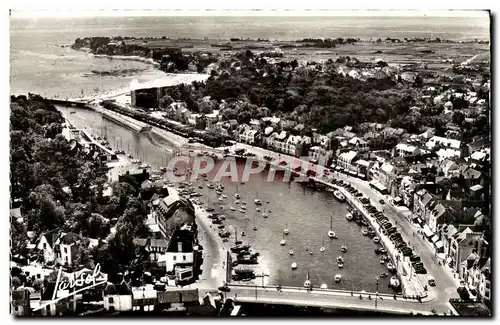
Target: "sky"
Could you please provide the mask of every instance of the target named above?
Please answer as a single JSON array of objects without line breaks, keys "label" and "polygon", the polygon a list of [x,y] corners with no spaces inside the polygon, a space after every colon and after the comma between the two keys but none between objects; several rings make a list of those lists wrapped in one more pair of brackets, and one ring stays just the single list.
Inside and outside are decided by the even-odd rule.
[{"label": "sky", "polygon": [[320,11],[314,10],[308,11],[288,10],[290,11],[280,10],[253,11],[243,10],[233,10],[229,11],[215,10],[202,11],[185,9],[181,10],[159,10],[161,9],[145,10],[136,9],[126,10],[122,9],[118,10],[72,9],[54,9],[24,10],[21,9],[17,10],[11,10],[10,14],[11,18],[57,17],[103,17],[142,16],[196,16],[200,15],[209,16],[226,16],[230,15],[237,16],[253,16],[309,16],[313,15],[328,16],[422,16],[445,17],[488,17],[488,11],[472,10],[435,10],[431,11],[411,10],[394,10],[390,11],[384,10],[379,11],[371,10],[326,10]]}]

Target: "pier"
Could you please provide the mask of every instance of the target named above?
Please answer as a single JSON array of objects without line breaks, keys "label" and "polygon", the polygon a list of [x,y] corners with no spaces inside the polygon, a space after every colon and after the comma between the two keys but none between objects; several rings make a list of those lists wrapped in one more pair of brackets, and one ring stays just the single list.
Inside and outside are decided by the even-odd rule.
[{"label": "pier", "polygon": [[85,108],[88,103],[87,101],[68,100],[58,99],[46,99],[54,105],[64,106],[66,107],[70,107]]}]

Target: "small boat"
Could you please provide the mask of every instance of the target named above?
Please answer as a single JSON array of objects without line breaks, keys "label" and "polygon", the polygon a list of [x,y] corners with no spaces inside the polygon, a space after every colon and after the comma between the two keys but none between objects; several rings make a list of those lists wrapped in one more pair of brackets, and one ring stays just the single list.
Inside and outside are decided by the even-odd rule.
[{"label": "small boat", "polygon": [[394,276],[392,276],[390,280],[390,282],[389,286],[395,289],[396,289],[400,287],[400,283],[398,279]]},{"label": "small boat", "polygon": [[246,235],[245,231],[242,231],[241,234],[242,237],[246,236]]},{"label": "small boat", "polygon": [[334,278],[334,281],[337,283],[341,282],[341,278],[342,278],[340,274],[336,274]]},{"label": "small boat", "polygon": [[203,185],[201,184],[199,185],[198,186],[199,189],[203,189]]},{"label": "small boat", "polygon": [[388,274],[387,273],[383,273],[379,275],[380,277],[384,278],[388,276]]},{"label": "small boat", "polygon": [[294,271],[297,267],[297,262],[296,264],[295,262],[291,264],[292,271],[293,269]]},{"label": "small boat", "polygon": [[257,199],[254,199],[254,203],[257,205],[261,205],[262,204],[261,200]]},{"label": "small boat", "polygon": [[328,289],[327,284],[322,284],[320,287],[320,289]]},{"label": "small boat", "polygon": [[380,259],[380,264],[385,264],[386,260],[385,262],[385,259]]},{"label": "small boat", "polygon": [[369,235],[368,234],[368,231],[365,229],[364,229],[360,232],[365,236]]},{"label": "small boat", "polygon": [[390,262],[388,264],[387,262],[387,267],[388,271],[392,273],[396,271],[396,269],[394,265]]},{"label": "small boat", "polygon": [[256,211],[259,212],[261,211],[260,208],[256,208]]},{"label": "small boat", "polygon": [[341,262],[342,264],[344,261],[342,256],[338,256],[337,259],[337,263]]},{"label": "small boat", "polygon": [[349,221],[352,221],[354,217],[353,216],[351,213],[347,213],[346,215],[346,219]]},{"label": "small boat", "polygon": [[310,255],[313,255],[313,251],[311,249],[309,252]]},{"label": "small boat", "polygon": [[379,237],[374,237],[373,240],[375,243],[379,243],[380,241]]},{"label": "small boat", "polygon": [[70,114],[75,114],[77,112],[75,111],[71,111]]},{"label": "small boat", "polygon": [[341,249],[341,252],[345,253],[347,251],[347,247],[344,245],[342,245],[340,251]]},{"label": "small boat", "polygon": [[230,209],[231,211],[235,211],[236,209],[235,208],[231,206]]},{"label": "small boat", "polygon": [[221,197],[218,198],[219,201],[223,201],[223,198]]},{"label": "small boat", "polygon": [[207,213],[208,212],[214,211],[214,208],[212,206],[208,206],[206,209]]},{"label": "small boat", "polygon": [[224,199],[228,197],[226,196],[228,195],[222,194],[222,198],[224,198]]},{"label": "small boat", "polygon": [[233,196],[238,200],[240,199],[240,195],[237,193]]},{"label": "small boat", "polygon": [[253,230],[256,231],[257,229],[257,227],[255,226],[253,226]]},{"label": "small boat", "polygon": [[241,208],[240,207],[239,212],[244,213],[246,213],[246,210]]},{"label": "small boat", "polygon": [[334,195],[337,200],[341,202],[345,202],[346,200],[345,196],[338,190],[337,190],[333,192]]},{"label": "small boat", "polygon": [[246,210],[246,206],[243,205],[239,207],[242,208],[240,209]]},{"label": "small boat", "polygon": [[207,184],[206,186],[208,187],[206,188],[213,189],[215,188],[213,184]]},{"label": "small boat", "polygon": [[262,214],[263,218],[267,218],[269,216],[265,213]]},{"label": "small boat", "polygon": [[235,201],[236,204],[240,204],[240,201],[238,200]]},{"label": "small boat", "polygon": [[255,222],[255,215],[254,217],[254,221],[253,230],[256,231],[257,229]]},{"label": "small boat", "polygon": [[241,203],[242,205],[246,205],[246,201],[242,201]]},{"label": "small boat", "polygon": [[284,237],[284,233],[283,235],[283,239],[280,241],[280,245],[283,246],[286,244],[286,241]]},{"label": "small boat", "polygon": [[309,274],[309,270],[308,269],[307,276],[307,277],[304,283],[304,287],[309,289],[311,287],[311,283]]},{"label": "small boat", "polygon": [[287,228],[287,224],[285,224],[285,227],[283,231],[284,234],[287,235],[289,234],[289,229]]},{"label": "small boat", "polygon": [[338,268],[343,268],[344,264],[343,262],[337,262]]},{"label": "small boat", "polygon": [[293,255],[294,253],[294,251],[293,250],[289,250],[289,255]]}]

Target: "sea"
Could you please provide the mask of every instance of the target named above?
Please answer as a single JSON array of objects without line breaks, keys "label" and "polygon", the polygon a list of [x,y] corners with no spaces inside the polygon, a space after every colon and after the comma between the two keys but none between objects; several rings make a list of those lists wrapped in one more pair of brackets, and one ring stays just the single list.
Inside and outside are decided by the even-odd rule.
[{"label": "sea", "polygon": [[[147,81],[167,76],[148,63],[93,57],[82,51],[75,51],[68,47],[77,37],[96,36],[161,36],[200,39],[256,38],[286,40],[331,37],[354,37],[363,39],[393,37],[427,37],[458,40],[489,39],[489,20],[484,18],[390,17],[145,17],[50,19],[46,18],[28,19],[12,19],[10,29],[10,80],[11,94],[35,93],[48,97],[72,97],[125,89],[134,81]],[[376,291],[376,275],[387,271],[374,251],[376,245],[367,237],[361,235],[361,228],[345,219],[347,204],[336,201],[331,193],[312,191],[296,183],[268,182],[264,173],[245,185],[227,183],[226,188],[228,201],[220,203],[205,187],[203,200],[210,200],[218,209],[222,204],[229,228],[248,233],[244,240],[261,254],[259,268],[270,275],[265,280],[267,284],[302,286],[308,271],[314,285],[326,284],[337,289]],[[105,128],[108,140],[115,149],[123,149],[154,166],[163,166],[172,154],[167,142],[133,131],[106,119],[93,111],[60,107],[64,115],[77,128],[87,128],[98,134]],[[263,211],[271,211],[267,219],[252,209],[245,214],[228,209],[237,190],[252,208],[254,198],[258,197],[264,202]],[[116,69],[136,69],[135,73],[123,77],[105,76],[88,76],[92,70],[112,70]],[[347,245],[344,269],[338,270],[335,260],[340,253],[340,245]],[[330,224],[333,217],[333,228],[340,239],[332,241],[326,237]],[[285,248],[279,245],[285,225],[290,231]],[[379,291],[389,292],[386,278],[381,280]],[[333,283],[334,274],[342,274],[342,283]],[[295,261],[298,265],[297,270],[291,270],[290,266]],[[320,252],[321,245],[325,245],[325,252]],[[311,256],[305,248],[315,251]],[[294,256],[289,255],[290,249],[294,250]]]}]

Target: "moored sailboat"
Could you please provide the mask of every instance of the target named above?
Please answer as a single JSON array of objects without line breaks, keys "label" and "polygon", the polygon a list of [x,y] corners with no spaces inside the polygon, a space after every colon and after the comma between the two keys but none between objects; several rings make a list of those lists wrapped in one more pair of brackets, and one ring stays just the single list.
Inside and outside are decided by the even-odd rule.
[{"label": "moored sailboat", "polygon": [[333,228],[332,225],[332,217],[331,215],[330,226],[330,230],[328,232],[328,237],[332,239],[334,238],[338,238],[337,237],[335,233],[332,229]]},{"label": "moored sailboat", "polygon": [[284,237],[284,233],[283,236],[283,237],[281,241],[280,240],[280,245],[283,246],[286,244],[286,241]]},{"label": "moored sailboat", "polygon": [[309,289],[311,287],[311,283],[310,279],[309,270],[307,272],[307,277],[304,283],[304,287]]}]

